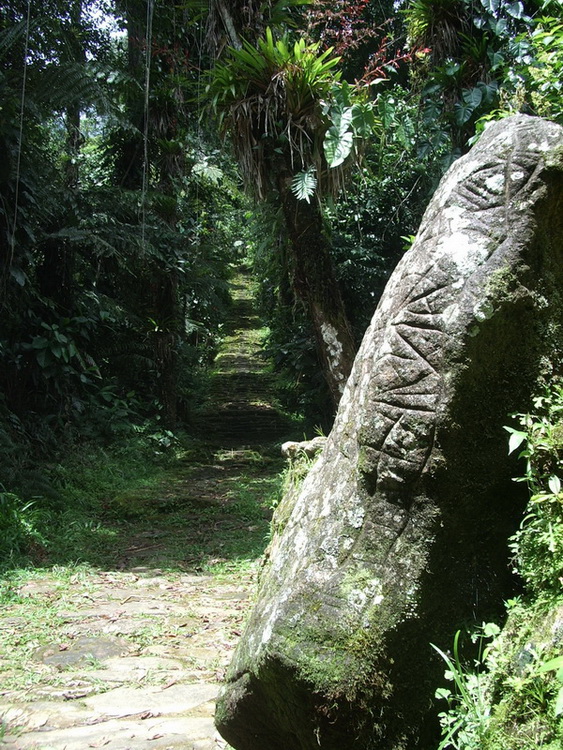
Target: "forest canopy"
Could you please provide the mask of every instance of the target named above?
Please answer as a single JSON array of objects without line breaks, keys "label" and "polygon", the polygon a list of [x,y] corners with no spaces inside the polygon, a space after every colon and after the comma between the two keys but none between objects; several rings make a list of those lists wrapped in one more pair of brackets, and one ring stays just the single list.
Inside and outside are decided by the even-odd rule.
[{"label": "forest canopy", "polygon": [[[234,266],[244,262],[259,278],[262,313],[270,331],[267,350],[283,384],[281,394],[288,411],[305,413],[312,423],[329,424],[354,353],[391,270],[407,248],[441,173],[475,141],[487,122],[519,111],[562,121],[563,30],[560,0],[413,0],[397,3],[380,0],[285,0],[258,2],[131,0],[75,0],[71,2],[8,0],[0,11],[0,283],[3,324],[0,339],[0,432],[9,467],[15,444],[47,456],[65,444],[90,440],[111,440],[132,430],[188,428],[229,305],[228,280]],[[327,355],[326,326],[342,341],[342,362],[334,364]],[[298,244],[308,226],[307,252]]]}]

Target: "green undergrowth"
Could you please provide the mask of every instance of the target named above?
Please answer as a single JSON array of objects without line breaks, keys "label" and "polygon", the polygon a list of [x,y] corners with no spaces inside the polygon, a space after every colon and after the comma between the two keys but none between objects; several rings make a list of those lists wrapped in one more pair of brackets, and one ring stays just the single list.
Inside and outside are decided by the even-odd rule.
[{"label": "green undergrowth", "polygon": [[49,460],[31,461],[11,477],[11,487],[0,486],[0,572],[20,567],[41,567],[60,564],[73,564],[87,561],[93,564],[101,562],[116,533],[107,522],[111,514],[110,508],[112,496],[128,487],[148,487],[157,482],[166,469],[171,459],[167,446],[159,445],[150,437],[144,436],[106,446],[84,444],[67,450],[65,454]]},{"label": "green undergrowth", "polygon": [[155,447],[154,441],[146,439],[108,447],[84,446],[56,461],[34,465],[34,476],[11,491],[0,491],[0,572],[9,578],[13,571],[82,565],[107,569],[148,565],[171,571],[202,572],[232,570],[248,567],[262,552],[267,542],[271,510],[280,496],[282,479],[280,473],[283,463],[272,447],[254,450],[218,450],[192,440],[174,441],[172,445]]},{"label": "green undergrowth", "polygon": [[530,492],[530,499],[520,528],[510,541],[513,565],[523,584],[523,595],[507,602],[507,618],[502,629],[489,622],[468,636],[480,648],[471,660],[463,659],[460,633],[456,635],[452,654],[439,651],[445,662],[447,687],[439,687],[436,696],[444,709],[440,714],[443,738],[437,750],[561,750],[563,744],[563,385],[557,384],[534,400],[534,413],[514,415],[518,426],[509,426],[509,452],[518,454],[525,467],[525,473],[514,481],[526,482]]}]

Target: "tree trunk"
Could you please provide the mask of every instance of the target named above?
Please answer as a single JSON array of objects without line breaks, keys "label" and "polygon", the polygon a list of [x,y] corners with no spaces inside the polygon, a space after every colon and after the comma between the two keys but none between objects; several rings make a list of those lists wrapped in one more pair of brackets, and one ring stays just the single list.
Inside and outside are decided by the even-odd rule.
[{"label": "tree trunk", "polygon": [[[74,312],[74,284],[75,250],[67,240],[62,238],[49,238],[41,246],[43,259],[38,268],[38,281],[41,294],[54,302],[57,314],[71,317]],[[82,144],[81,126],[81,103],[75,99],[68,104],[65,113],[66,139],[65,152],[64,180],[67,191],[68,209],[61,214],[51,230],[55,232],[62,228],[76,226],[76,218],[74,205],[79,185],[79,161]],[[67,62],[83,65],[87,62],[80,31],[82,24],[82,0],[74,0],[70,7],[71,27],[72,34],[67,42],[68,47],[65,56]]]},{"label": "tree trunk", "polygon": [[232,46],[239,50],[242,46],[239,36],[236,30],[232,16],[226,4],[223,0],[216,0],[216,6]]},{"label": "tree trunk", "polygon": [[[152,61],[158,47],[158,24],[150,39],[147,26],[147,7],[145,2],[122,2],[121,6],[126,19],[127,31],[128,69],[130,76],[139,83],[126,100],[127,114],[137,132],[131,132],[121,145],[121,151],[116,166],[116,176],[122,187],[141,192],[150,190],[173,197],[175,188],[174,178],[183,172],[181,157],[160,154],[160,160],[156,157],[152,166],[160,161],[160,175],[157,185],[145,159],[147,153],[156,154],[159,140],[171,142],[176,138],[178,112],[164,108],[157,112],[151,99],[147,105],[145,88],[147,81],[146,65]],[[177,420],[178,380],[178,346],[183,332],[179,300],[178,275],[173,263],[152,255],[149,250],[147,254],[148,286],[142,293],[147,302],[154,328],[149,337],[152,357],[156,373],[155,394],[162,407],[162,418],[166,427],[175,428]],[[154,65],[152,78],[158,82],[167,72]],[[176,217],[160,217],[174,229]],[[144,185],[143,174],[151,175],[150,183]],[[179,91],[174,101],[180,106],[181,98]],[[147,194],[140,198],[148,205]]]},{"label": "tree trunk", "polygon": [[296,295],[304,304],[312,324],[319,358],[334,406],[338,406],[356,354],[356,347],[334,270],[328,241],[323,232],[321,213],[318,204],[295,199],[287,181],[281,190],[283,210],[291,244],[293,271],[293,285]]},{"label": "tree trunk", "polygon": [[151,293],[155,319],[158,325],[152,336],[152,344],[157,374],[157,381],[156,385],[159,399],[163,410],[162,415],[165,426],[172,429],[176,426],[177,418],[179,313],[178,306],[178,276],[175,270],[167,271],[156,264],[152,264],[153,281],[151,287]]}]

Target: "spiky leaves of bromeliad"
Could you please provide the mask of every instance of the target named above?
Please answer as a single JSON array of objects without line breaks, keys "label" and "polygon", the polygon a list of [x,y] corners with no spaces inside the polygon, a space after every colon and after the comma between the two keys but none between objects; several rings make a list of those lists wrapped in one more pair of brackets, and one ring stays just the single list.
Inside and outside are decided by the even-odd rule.
[{"label": "spiky leaves of bromeliad", "polygon": [[236,155],[246,184],[262,198],[271,186],[269,177],[279,171],[271,166],[281,156],[290,162],[293,172],[309,169],[314,162],[313,155],[318,149],[318,133],[326,130],[320,102],[327,97],[333,84],[339,77],[336,67],[339,59],[330,57],[331,49],[319,54],[318,45],[306,45],[302,39],[290,46],[286,37],[275,41],[271,30],[267,28],[265,38],[260,40],[256,49],[246,42],[240,50],[231,49],[229,59],[224,63],[216,64],[206,90],[212,106],[219,116],[221,130],[230,132]]},{"label": "spiky leaves of bromeliad", "polygon": [[411,0],[403,12],[405,16],[408,36],[412,44],[430,48],[434,62],[442,62],[449,57],[455,57],[459,50],[461,42],[461,35],[468,32],[471,26],[471,22],[468,4],[463,0]]},{"label": "spiky leaves of bromeliad", "polygon": [[[229,59],[224,63],[217,64],[211,75],[207,88],[207,96],[220,121],[222,132],[230,131],[237,159],[247,185],[262,199],[273,186],[272,182],[283,170],[293,175],[295,196],[306,200],[311,197],[312,177],[315,172],[319,191],[325,194],[338,192],[342,179],[342,170],[337,170],[352,152],[359,132],[353,125],[359,121],[361,106],[367,112],[369,103],[350,102],[351,87],[340,83],[340,74],[336,69],[340,58],[333,57],[331,48],[321,53],[318,44],[308,44],[302,39],[290,45],[287,37],[276,40],[268,28],[264,39],[259,40],[256,48],[246,42],[240,50],[231,49]],[[345,90],[345,97],[338,94]]]}]

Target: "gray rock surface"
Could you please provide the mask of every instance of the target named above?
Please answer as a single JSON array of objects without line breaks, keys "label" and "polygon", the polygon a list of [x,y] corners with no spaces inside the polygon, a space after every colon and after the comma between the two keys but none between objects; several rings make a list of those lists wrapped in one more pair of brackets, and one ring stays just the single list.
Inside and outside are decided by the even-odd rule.
[{"label": "gray rock surface", "polygon": [[310,440],[300,441],[287,441],[281,445],[281,451],[283,457],[293,460],[301,456],[312,458],[322,451],[326,443],[326,437],[322,436],[318,436]]},{"label": "gray rock surface", "polygon": [[491,125],[474,148],[450,168],[430,203],[412,249],[402,259],[389,282],[358,355],[328,443],[298,493],[290,493],[277,509],[283,531],[274,537],[262,575],[258,599],[234,659],[217,708],[216,723],[224,738],[238,750],[411,750],[435,746],[433,695],[444,668],[429,646],[432,641],[447,650],[457,629],[469,620],[491,617],[509,586],[506,540],[519,521],[519,486],[510,481],[519,471],[508,455],[503,427],[511,412],[526,410],[539,383],[562,371],[563,209],[563,129],[552,123],[520,115]]}]

